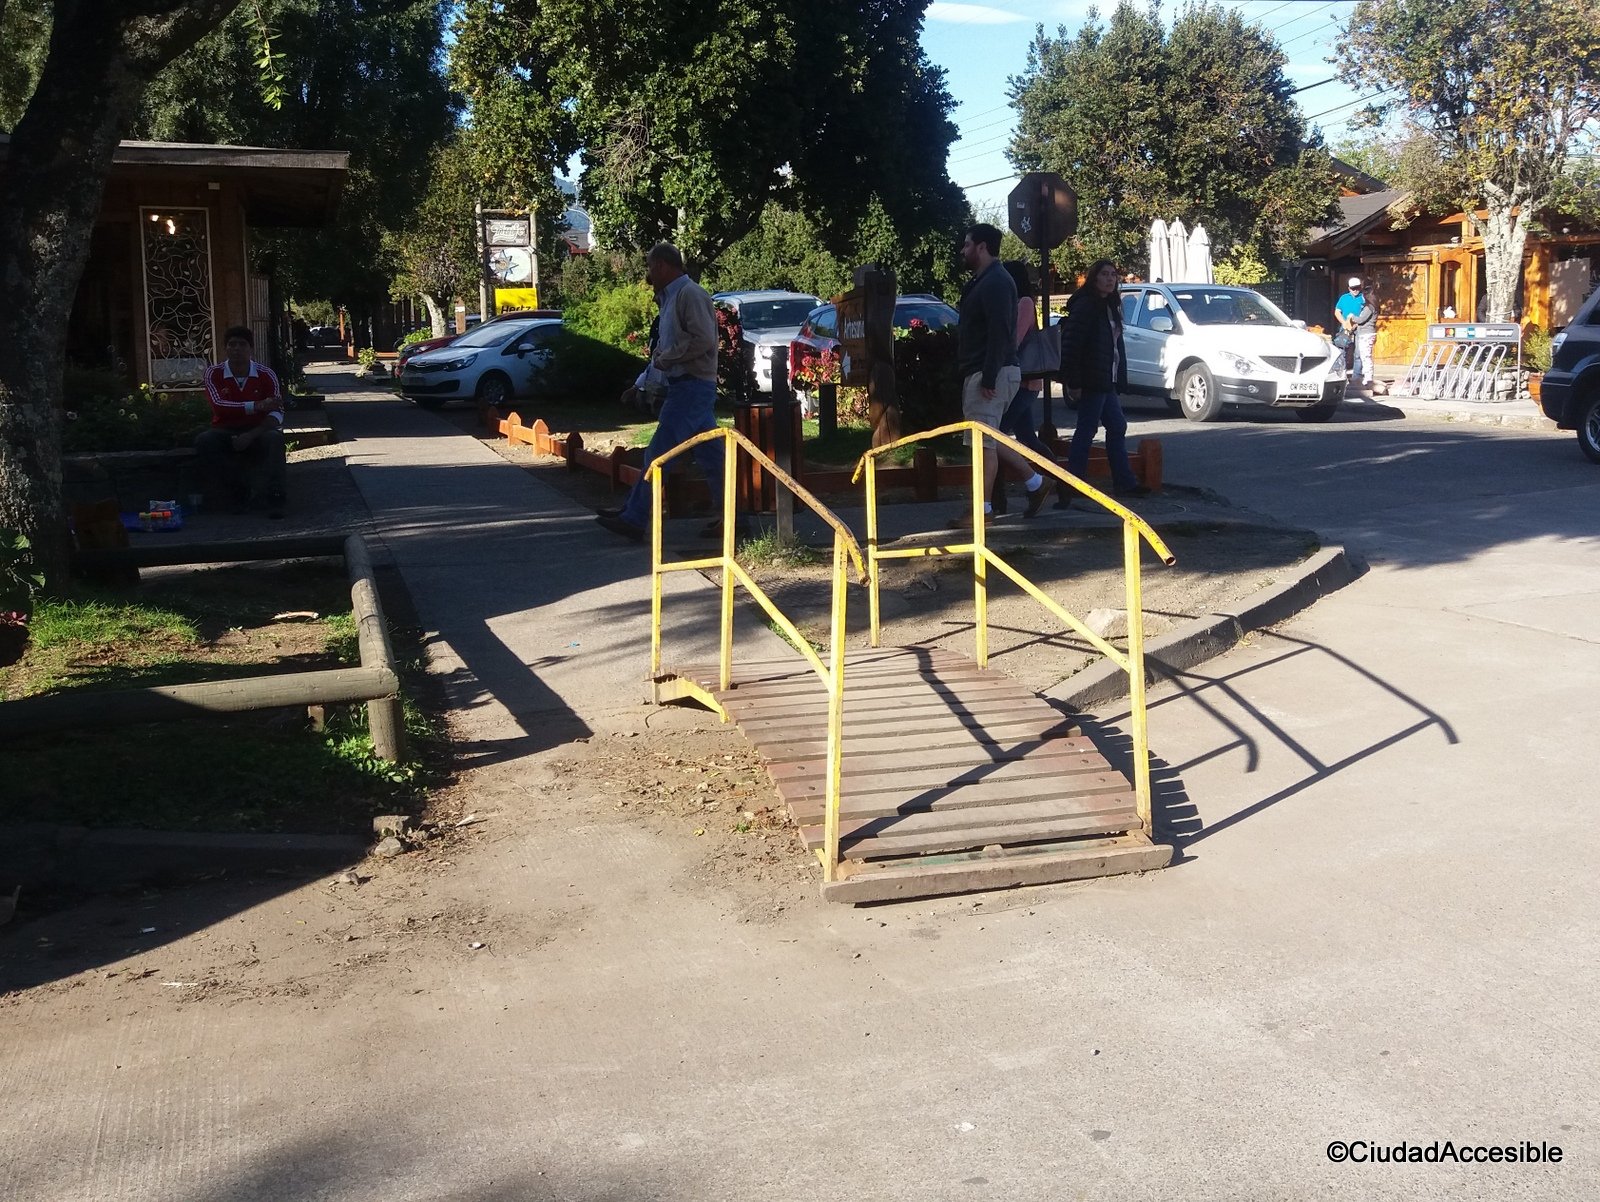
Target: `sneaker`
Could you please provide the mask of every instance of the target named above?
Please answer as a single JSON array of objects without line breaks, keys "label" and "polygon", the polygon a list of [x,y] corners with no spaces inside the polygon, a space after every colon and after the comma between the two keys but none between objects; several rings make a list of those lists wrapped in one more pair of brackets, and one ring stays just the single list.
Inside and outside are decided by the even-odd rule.
[{"label": "sneaker", "polygon": [[[951,518],[946,524],[946,528],[958,530],[973,530],[973,520],[970,512],[964,512]],[[987,520],[993,519],[996,515],[992,512],[985,515]]]},{"label": "sneaker", "polygon": [[643,527],[634,524],[619,517],[612,517],[602,514],[597,516],[596,521],[601,527],[638,543],[643,541],[646,533]]},{"label": "sneaker", "polygon": [[1147,486],[1135,483],[1131,485],[1113,487],[1112,495],[1120,498],[1141,497],[1150,495],[1152,490]]},{"label": "sneaker", "polygon": [[1057,482],[1052,478],[1047,477],[1043,480],[1038,488],[1032,492],[1027,494],[1027,503],[1024,513],[1025,518],[1033,518],[1040,512],[1049,496],[1058,488]]},{"label": "sneaker", "polygon": [[621,507],[603,507],[596,511],[599,517],[616,519],[621,517],[622,510]]}]

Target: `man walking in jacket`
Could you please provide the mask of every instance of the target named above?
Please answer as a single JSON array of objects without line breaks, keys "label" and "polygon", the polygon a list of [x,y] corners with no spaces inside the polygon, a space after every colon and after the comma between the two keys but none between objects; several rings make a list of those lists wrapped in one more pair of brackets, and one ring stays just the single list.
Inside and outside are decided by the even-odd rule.
[{"label": "man walking in jacket", "polygon": [[[1017,291],[1011,277],[998,260],[1002,232],[992,224],[980,223],[968,228],[961,250],[963,261],[973,274],[960,299],[957,343],[963,414],[967,420],[982,423],[998,433],[1003,415],[1020,387],[1020,372],[1016,351]],[[985,440],[983,490],[985,514],[992,513],[990,498],[1000,459],[1017,478],[1025,478],[1028,497],[1025,516],[1035,517],[1048,495],[1042,476],[1017,452]],[[951,528],[964,529],[972,525],[971,513],[963,513],[948,523]]]},{"label": "man walking in jacket", "polygon": [[[646,280],[656,292],[660,308],[658,338],[650,365],[666,379],[666,393],[656,430],[644,456],[644,470],[660,455],[697,434],[716,428],[715,414],[718,336],[713,304],[708,293],[686,275],[680,250],[663,242],[652,248],[647,255]],[[602,527],[635,541],[643,541],[650,517],[651,491],[647,476],[643,472],[618,511],[602,510],[596,519]],[[698,445],[691,453],[704,470],[714,505],[722,497],[723,449],[719,441]],[[715,521],[706,533],[717,533]]]}]

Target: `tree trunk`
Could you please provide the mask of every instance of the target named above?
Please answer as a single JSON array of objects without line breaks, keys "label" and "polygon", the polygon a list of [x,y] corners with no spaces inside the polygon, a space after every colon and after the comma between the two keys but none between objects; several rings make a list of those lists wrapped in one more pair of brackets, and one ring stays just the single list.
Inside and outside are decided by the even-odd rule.
[{"label": "tree trunk", "polygon": [[425,292],[420,294],[429,316],[431,335],[436,338],[446,335],[446,320],[444,312],[437,300],[431,295]]},{"label": "tree trunk", "polygon": [[1474,215],[1471,220],[1484,240],[1487,287],[1488,321],[1509,322],[1519,319],[1515,307],[1517,289],[1522,277],[1524,251],[1529,223],[1536,203],[1527,198],[1517,201],[1496,188],[1490,187],[1486,189],[1486,217],[1480,220]]},{"label": "tree trunk", "polygon": [[36,90],[14,131],[0,174],[0,526],[19,530],[32,540],[38,565],[52,587],[64,580],[70,546],[61,490],[60,419],[67,328],[116,145],[149,77],[219,22],[238,1],[146,3],[143,15],[128,16],[118,0],[70,0],[56,4],[48,58]]}]

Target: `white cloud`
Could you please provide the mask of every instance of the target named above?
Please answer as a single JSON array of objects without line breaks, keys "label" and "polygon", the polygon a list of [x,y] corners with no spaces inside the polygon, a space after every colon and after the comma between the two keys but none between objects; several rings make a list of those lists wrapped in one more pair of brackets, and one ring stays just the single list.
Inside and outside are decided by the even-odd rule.
[{"label": "white cloud", "polygon": [[936,0],[927,7],[926,20],[951,24],[994,25],[1019,23],[1029,20],[1025,16],[1009,11],[984,5],[952,2],[948,0]]}]

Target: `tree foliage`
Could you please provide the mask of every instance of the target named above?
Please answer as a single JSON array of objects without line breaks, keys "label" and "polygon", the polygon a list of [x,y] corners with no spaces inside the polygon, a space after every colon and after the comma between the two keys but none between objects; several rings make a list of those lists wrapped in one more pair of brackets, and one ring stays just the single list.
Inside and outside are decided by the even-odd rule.
[{"label": "tree foliage", "polygon": [[44,63],[51,26],[49,10],[42,4],[20,4],[13,1],[8,4],[0,3],[0,130],[10,130],[20,117],[37,82]]},{"label": "tree foliage", "polygon": [[478,279],[479,269],[475,239],[474,188],[466,152],[461,140],[455,139],[434,150],[426,170],[427,188],[403,227],[385,233],[384,248],[394,267],[393,290],[396,295],[421,295],[427,305],[436,336],[443,333],[445,310],[450,299],[468,289]]},{"label": "tree foliage", "polygon": [[1352,13],[1338,49],[1341,76],[1352,85],[1383,90],[1366,115],[1374,122],[1393,117],[1429,137],[1435,153],[1430,177],[1400,181],[1417,192],[1440,191],[1466,214],[1484,240],[1491,320],[1510,320],[1528,228],[1540,210],[1563,197],[1574,177],[1569,159],[1575,144],[1594,134],[1600,115],[1600,0],[1573,0],[1555,5],[1542,0],[1474,0],[1466,5],[1445,0],[1363,0]]},{"label": "tree foliage", "polygon": [[924,230],[959,221],[963,203],[944,166],[955,133],[943,77],[919,49],[923,0],[783,0],[755,6],[744,0],[667,0],[465,0],[451,58],[453,78],[469,99],[478,176],[514,202],[532,200],[574,154],[582,155],[581,194],[602,245],[638,249],[672,238],[703,267],[755,227],[770,201],[808,215],[834,253],[846,251],[875,201],[912,245]]},{"label": "tree foliage", "polygon": [[1024,72],[1010,81],[1019,128],[1007,153],[1020,170],[1050,169],[1061,173],[1079,194],[1080,229],[1066,258],[1076,270],[1102,255],[1134,269],[1146,267],[1148,228],[1155,217],[1203,223],[1220,250],[1242,245],[1269,262],[1296,254],[1309,228],[1332,213],[1337,194],[1327,153],[1307,129],[1283,70],[1286,58],[1269,32],[1247,23],[1235,12],[1204,4],[1187,7],[1168,30],[1156,6],[1141,8],[1123,0],[1104,24],[1094,12],[1074,35],[1061,27],[1053,38],[1039,27]]},{"label": "tree foliage", "polygon": [[[385,299],[400,265],[385,251],[394,249],[393,235],[410,221],[430,184],[434,152],[452,130],[459,107],[444,78],[442,57],[448,0],[263,0],[243,7],[152,82],[133,125],[133,135],[153,139],[350,151],[351,167],[337,216],[327,228],[256,237],[288,293],[326,297],[343,304]],[[263,25],[271,31],[271,65],[261,66]]]}]

